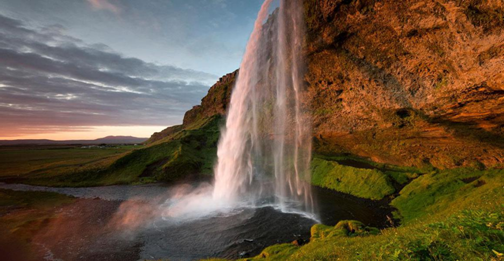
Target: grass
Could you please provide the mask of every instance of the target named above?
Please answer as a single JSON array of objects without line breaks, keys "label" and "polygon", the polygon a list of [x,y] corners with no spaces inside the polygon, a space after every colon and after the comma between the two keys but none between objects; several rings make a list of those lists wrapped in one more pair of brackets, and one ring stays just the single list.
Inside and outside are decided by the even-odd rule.
[{"label": "grass", "polygon": [[282,258],[282,257],[286,257],[292,255],[297,249],[296,245],[290,244],[277,244],[279,245],[275,245],[268,247],[262,251],[260,255],[259,254],[260,260],[264,258],[268,259],[276,257],[275,261],[276,260],[287,260]]},{"label": "grass", "polygon": [[401,190],[400,195],[390,203],[399,210],[397,214],[405,224],[419,222],[425,219],[429,220],[436,219],[440,216],[447,216],[457,211],[461,211],[467,209],[479,209],[490,210],[504,201],[502,194],[504,182],[504,169],[481,170],[467,169],[461,169],[435,171],[429,174],[420,176]]},{"label": "grass", "polygon": [[32,209],[43,210],[56,207],[59,205],[73,202],[73,198],[56,193],[48,192],[26,191],[15,191],[3,189],[0,189],[0,214],[5,214],[6,210],[13,207],[18,208],[30,208]]},{"label": "grass", "polygon": [[[483,170],[463,169],[454,169],[450,170],[434,171],[423,175],[409,183],[392,203],[398,210],[403,225],[396,228],[389,228],[379,231],[372,228],[367,228],[355,221],[344,221],[333,227],[316,224],[312,229],[312,238],[309,244],[299,247],[290,244],[276,245],[278,250],[267,256],[266,260],[501,260],[504,252],[504,170],[500,169]],[[260,255],[247,260],[263,259]]]},{"label": "grass", "polygon": [[336,237],[347,236],[351,237],[355,236],[374,235],[379,234],[379,230],[377,228],[364,226],[364,224],[358,221],[352,220],[340,220],[334,227],[328,226],[322,224],[318,224],[314,225],[311,229],[311,242],[318,241],[316,240]]},{"label": "grass", "polygon": [[92,165],[101,162],[105,159],[120,155],[131,150],[136,146],[122,146],[106,148],[83,148],[75,146],[8,146],[6,147],[0,147],[0,177],[13,176],[26,176],[35,175],[40,172],[49,173],[60,171],[60,169],[77,167],[83,165]]}]

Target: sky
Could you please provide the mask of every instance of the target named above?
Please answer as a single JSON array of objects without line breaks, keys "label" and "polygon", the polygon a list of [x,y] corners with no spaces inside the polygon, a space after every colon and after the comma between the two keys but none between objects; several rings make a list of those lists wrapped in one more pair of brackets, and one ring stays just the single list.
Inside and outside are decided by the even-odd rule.
[{"label": "sky", "polygon": [[46,138],[58,140],[77,139],[93,139],[111,135],[126,135],[146,137],[169,126],[181,123],[185,111],[198,104],[209,88],[220,77],[238,68],[262,0],[0,0],[0,139],[35,139]]}]

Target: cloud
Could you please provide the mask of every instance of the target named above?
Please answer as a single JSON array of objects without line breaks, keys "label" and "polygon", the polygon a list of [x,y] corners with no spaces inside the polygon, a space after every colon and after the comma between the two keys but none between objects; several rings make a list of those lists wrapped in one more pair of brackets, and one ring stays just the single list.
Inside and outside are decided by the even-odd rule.
[{"label": "cloud", "polygon": [[171,66],[148,63],[136,58],[125,57],[103,45],[87,45],[82,41],[66,35],[64,27],[57,25],[40,29],[31,29],[20,21],[0,15],[0,117],[2,121],[0,136],[9,136],[27,134],[40,130],[65,129],[71,130],[73,126],[92,126],[171,125],[180,123],[185,111],[198,103],[207,91],[209,86],[217,77],[206,73]]},{"label": "cloud", "polygon": [[121,9],[116,5],[113,4],[108,1],[110,0],[87,0],[88,4],[89,2],[93,8],[99,10],[107,10],[117,14],[120,13]]}]

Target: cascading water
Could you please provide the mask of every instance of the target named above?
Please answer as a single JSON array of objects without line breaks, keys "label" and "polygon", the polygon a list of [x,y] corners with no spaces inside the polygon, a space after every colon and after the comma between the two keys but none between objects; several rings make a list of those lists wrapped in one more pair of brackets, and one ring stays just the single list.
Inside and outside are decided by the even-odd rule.
[{"label": "cascading water", "polygon": [[303,66],[302,49],[304,26],[301,0],[280,0],[280,7],[268,18],[270,8],[274,0],[266,0],[263,4],[256,20],[254,30],[247,45],[236,84],[232,94],[225,128],[223,128],[218,148],[218,161],[215,167],[215,183],[213,198],[221,201],[230,202],[247,199],[256,202],[273,201],[285,211],[293,207],[298,210],[313,212],[313,205],[309,183],[310,178],[309,165],[311,157],[311,133],[309,113],[304,109],[301,97],[303,84],[302,73]]}]

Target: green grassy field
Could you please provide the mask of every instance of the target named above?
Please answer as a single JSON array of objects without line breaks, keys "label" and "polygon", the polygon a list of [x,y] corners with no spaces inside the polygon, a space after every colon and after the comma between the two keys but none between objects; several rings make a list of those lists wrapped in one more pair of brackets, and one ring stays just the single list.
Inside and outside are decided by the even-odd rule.
[{"label": "green grassy field", "polygon": [[0,177],[5,177],[9,176],[16,177],[25,177],[36,176],[42,173],[49,175],[54,174],[65,169],[88,165],[98,164],[108,159],[112,159],[129,151],[140,146],[122,146],[102,148],[81,148],[81,146],[0,146]]},{"label": "green grassy field", "polygon": [[216,156],[216,149],[219,136],[220,117],[216,116],[199,120],[153,143],[143,146],[128,146],[97,148],[84,148],[72,146],[18,146],[0,147],[0,179],[10,182],[49,186],[67,186],[71,187],[94,186],[121,184],[135,184],[155,182],[174,182],[184,179],[211,176]]}]

